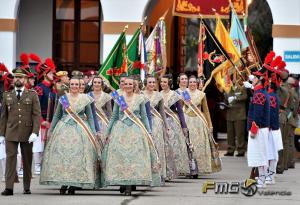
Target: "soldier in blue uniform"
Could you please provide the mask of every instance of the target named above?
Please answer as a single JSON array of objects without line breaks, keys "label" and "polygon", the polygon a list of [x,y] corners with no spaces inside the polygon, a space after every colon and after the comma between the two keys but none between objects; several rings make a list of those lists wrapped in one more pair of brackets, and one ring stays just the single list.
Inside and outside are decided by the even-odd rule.
[{"label": "soldier in blue uniform", "polygon": [[259,175],[257,179],[257,187],[265,187],[265,177],[267,172],[268,160],[267,156],[268,144],[268,139],[270,119],[270,113],[269,96],[264,86],[267,79],[266,72],[266,68],[262,67],[261,69],[253,73],[254,77],[253,82],[254,91],[252,99],[250,103],[248,114],[247,124],[248,136],[248,149],[247,158],[249,167],[258,167]]},{"label": "soldier in blue uniform", "polygon": [[43,153],[44,149],[44,144],[47,139],[47,132],[50,127],[50,125],[53,115],[56,95],[52,89],[55,72],[56,73],[54,61],[48,57],[43,64],[42,60],[38,56],[34,54],[30,54],[31,59],[36,61],[39,63],[36,67],[38,84],[34,88],[38,95],[40,103],[41,111],[41,120],[40,139],[35,142],[33,146],[34,159],[35,163],[35,174],[40,175],[40,168]]}]

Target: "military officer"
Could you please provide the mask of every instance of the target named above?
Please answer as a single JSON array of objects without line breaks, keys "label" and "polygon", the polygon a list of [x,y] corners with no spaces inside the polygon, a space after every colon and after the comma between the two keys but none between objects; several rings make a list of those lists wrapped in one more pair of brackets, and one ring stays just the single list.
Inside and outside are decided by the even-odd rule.
[{"label": "military officer", "polygon": [[294,86],[296,81],[293,77],[289,77],[287,81],[289,87],[290,97],[290,102],[292,102],[288,104],[287,123],[288,135],[288,151],[287,164],[287,168],[295,168],[295,162],[294,155],[295,151],[294,140],[294,131],[297,126],[297,119],[298,115],[297,111],[298,111],[299,100],[299,96]]},{"label": "military officer", "polygon": [[289,73],[285,68],[285,64],[284,62],[280,64],[279,64],[277,68],[282,71],[281,72],[280,77],[283,81],[277,91],[280,103],[279,120],[280,128],[282,136],[283,146],[283,150],[279,150],[279,157],[277,165],[276,173],[278,174],[282,174],[287,167],[288,151],[288,141],[287,134],[288,136],[287,121],[287,109],[290,99],[290,94],[288,86],[286,82],[288,78]]},{"label": "military officer", "polygon": [[58,81],[55,86],[56,86],[57,95],[59,96],[59,97],[63,95],[67,92],[69,91],[69,81],[68,72],[66,71],[60,71],[56,73],[56,77],[58,78]]},{"label": "military officer", "polygon": [[228,107],[226,116],[227,124],[227,137],[228,147],[227,152],[224,156],[233,156],[235,149],[237,149],[238,153],[236,156],[241,157],[243,157],[245,153],[245,137],[246,115],[247,92],[247,91],[244,86],[233,86],[229,93],[225,93],[225,97],[228,102],[229,106]]},{"label": "military officer", "polygon": [[35,91],[25,89],[26,77],[26,71],[20,67],[13,70],[14,78],[14,89],[8,92],[5,92],[3,98],[3,105],[0,120],[0,144],[5,140],[6,146],[6,153],[7,157],[5,178],[6,184],[6,189],[1,194],[5,196],[13,195],[14,182],[16,174],[16,166],[18,146],[20,144],[24,168],[24,176],[23,180],[24,194],[31,194],[30,185],[32,175],[31,171],[32,161],[32,142],[37,140],[39,131],[41,114],[39,100]]}]

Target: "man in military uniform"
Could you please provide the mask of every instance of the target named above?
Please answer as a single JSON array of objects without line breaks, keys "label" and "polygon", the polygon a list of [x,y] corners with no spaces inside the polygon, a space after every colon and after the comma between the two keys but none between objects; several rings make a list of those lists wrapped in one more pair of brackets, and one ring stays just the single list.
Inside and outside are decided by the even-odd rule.
[{"label": "man in military uniform", "polygon": [[63,95],[68,92],[69,92],[69,81],[68,72],[66,71],[60,71],[56,73],[56,77],[58,78],[58,80],[56,84],[55,83],[57,94],[59,97]]},{"label": "man in military uniform", "polygon": [[[289,103],[290,99],[290,95],[289,90],[287,83],[283,82],[277,91],[280,101],[280,105],[279,118],[280,128],[282,136],[283,146],[283,150],[279,150],[279,157],[277,165],[276,173],[278,174],[282,174],[287,167],[288,149],[288,141],[287,134],[288,136],[287,123],[287,107]],[[286,81],[288,77],[289,73],[285,68],[285,64],[284,61],[281,65],[280,63],[277,68],[282,71],[280,75],[280,78],[284,81]]]},{"label": "man in military uniform", "polygon": [[34,155],[35,169],[34,174],[39,175],[41,168],[41,164],[44,148],[44,144],[47,139],[47,132],[50,127],[51,120],[54,114],[54,108],[56,96],[52,89],[54,79],[54,75],[56,72],[55,64],[51,58],[47,58],[44,63],[40,63],[36,66],[38,83],[34,88],[38,95],[40,103],[41,111],[41,124],[40,133],[41,137],[33,145],[33,151]]},{"label": "man in military uniform", "polygon": [[229,94],[225,93],[225,97],[228,102],[229,106],[228,107],[226,116],[227,124],[227,139],[228,145],[227,152],[224,156],[233,156],[235,149],[237,149],[238,153],[236,156],[241,157],[243,157],[245,153],[245,137],[246,115],[247,92],[247,90],[242,86],[235,86],[230,90]]},{"label": "man in military uniform", "polygon": [[6,155],[7,155],[5,179],[6,183],[6,189],[1,194],[5,196],[13,195],[13,191],[16,172],[16,165],[18,149],[18,145],[20,144],[24,168],[24,176],[23,180],[24,194],[31,194],[30,185],[32,174],[31,175],[32,157],[32,144],[38,137],[40,122],[40,116],[41,116],[39,100],[35,91],[25,89],[26,77],[26,71],[20,68],[13,69],[14,77],[14,82],[15,88],[11,91],[4,93],[0,121],[0,144],[5,140],[6,146]]},{"label": "man in military uniform", "polygon": [[299,96],[296,90],[295,89],[295,83],[296,81],[293,77],[289,77],[287,81],[289,87],[290,97],[290,103],[288,104],[287,111],[287,122],[288,138],[287,136],[288,142],[288,151],[287,164],[287,168],[295,168],[295,162],[294,155],[295,151],[294,140],[294,131],[297,126],[297,121],[298,115],[297,111],[298,111],[299,100]]}]

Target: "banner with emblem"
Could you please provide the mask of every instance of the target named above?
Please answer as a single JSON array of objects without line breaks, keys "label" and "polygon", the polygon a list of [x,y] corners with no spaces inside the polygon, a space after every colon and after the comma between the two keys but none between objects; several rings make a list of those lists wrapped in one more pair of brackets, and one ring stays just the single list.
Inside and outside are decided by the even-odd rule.
[{"label": "banner with emblem", "polygon": [[119,87],[119,79],[122,73],[127,73],[127,56],[126,37],[125,33],[125,29],[121,34],[114,46],[113,48],[104,62],[98,72],[98,73],[104,80],[108,86],[112,89],[118,89]]},{"label": "banner with emblem", "polygon": [[215,17],[215,13],[216,12],[211,9],[214,8],[221,18],[229,18],[230,8],[229,2],[231,1],[237,14],[240,17],[244,16],[242,15],[247,15],[248,12],[247,7],[247,0],[211,0],[207,1],[193,0],[174,0],[173,9],[173,14],[174,16],[178,16],[192,18],[200,18],[200,13],[202,16],[202,18],[213,18]]},{"label": "banner with emblem", "polygon": [[145,79],[147,62],[147,55],[146,50],[145,41],[142,29],[142,24],[136,31],[127,46],[128,60],[128,74],[140,74],[140,77],[142,81]]},{"label": "banner with emblem", "polygon": [[198,77],[203,76],[207,80],[203,89],[204,91],[214,78],[217,86],[221,92],[223,92],[222,88],[226,87],[223,79],[218,75],[219,71],[223,70],[228,62],[229,57],[227,53],[214,34],[211,30],[208,25],[203,18],[200,22],[200,27],[198,47]]}]

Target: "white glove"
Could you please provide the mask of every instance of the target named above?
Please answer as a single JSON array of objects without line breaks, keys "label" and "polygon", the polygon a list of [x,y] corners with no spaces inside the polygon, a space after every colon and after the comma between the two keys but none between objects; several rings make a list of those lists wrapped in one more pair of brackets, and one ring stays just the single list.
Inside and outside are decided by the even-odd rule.
[{"label": "white glove", "polygon": [[28,142],[31,143],[36,141],[38,137],[37,134],[33,133],[32,133],[29,138]]},{"label": "white glove", "polygon": [[4,136],[0,136],[0,144],[4,143],[5,141],[5,137]]},{"label": "white glove", "polygon": [[250,82],[251,81],[252,82],[255,77],[255,76],[251,74],[251,76],[250,74],[248,78]]},{"label": "white glove", "polygon": [[253,87],[251,83],[247,81],[243,82],[245,88],[249,88],[252,89]]},{"label": "white glove", "polygon": [[228,100],[229,104],[230,104],[237,98],[235,96],[231,96],[227,98],[229,99]]}]

